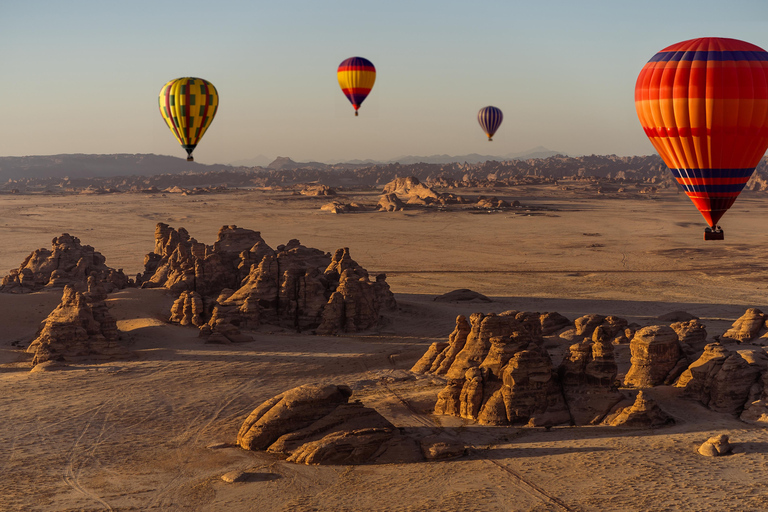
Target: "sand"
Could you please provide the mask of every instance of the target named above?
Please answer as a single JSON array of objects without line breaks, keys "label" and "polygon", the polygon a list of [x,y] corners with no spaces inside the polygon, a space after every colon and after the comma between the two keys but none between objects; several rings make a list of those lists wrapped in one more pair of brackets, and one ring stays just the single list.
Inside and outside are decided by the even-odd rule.
[{"label": "sand", "polygon": [[[74,364],[56,371],[31,371],[23,350],[60,297],[60,291],[18,295],[0,294],[0,510],[131,510],[334,511],[765,510],[768,506],[763,483],[768,464],[767,432],[680,398],[676,389],[662,386],[648,390],[678,422],[674,426],[650,431],[594,427],[539,429],[476,426],[458,419],[429,415],[442,382],[428,378],[413,379],[407,371],[433,341],[446,341],[458,314],[509,310],[557,311],[572,319],[586,313],[614,314],[648,326],[661,314],[681,309],[701,317],[711,335],[720,334],[748,307],[767,307],[768,281],[763,246],[768,200],[746,192],[724,219],[725,242],[703,242],[703,221],[688,199],[672,191],[651,198],[619,200],[568,195],[552,186],[495,191],[494,195],[538,208],[529,212],[476,213],[427,211],[335,215],[318,210],[328,199],[254,190],[207,195],[0,196],[1,273],[16,267],[33,249],[50,246],[50,239],[67,231],[106,256],[107,264],[133,275],[142,270],[143,255],[151,251],[156,222],[186,228],[197,240],[211,244],[222,224],[258,229],[273,248],[292,239],[328,251],[349,246],[352,257],[371,272],[384,272],[400,306],[379,329],[357,335],[327,337],[304,335],[269,326],[259,327],[253,342],[229,346],[203,345],[195,329],[165,323],[172,298],[162,290],[127,289],[110,295],[109,305],[134,359]],[[265,453],[249,452],[230,446],[243,419],[261,402],[291,387],[310,382],[352,384],[363,402],[376,408],[396,425],[447,433],[472,446],[466,457],[442,462],[319,467],[290,464]],[[728,433],[736,451],[729,457],[704,458],[695,449],[710,436]],[[439,303],[431,299],[456,288],[469,288],[495,299],[489,304]],[[617,351],[621,373],[629,367],[626,346]],[[375,205],[378,192],[350,198]],[[226,483],[222,475],[240,475],[243,481]]]}]

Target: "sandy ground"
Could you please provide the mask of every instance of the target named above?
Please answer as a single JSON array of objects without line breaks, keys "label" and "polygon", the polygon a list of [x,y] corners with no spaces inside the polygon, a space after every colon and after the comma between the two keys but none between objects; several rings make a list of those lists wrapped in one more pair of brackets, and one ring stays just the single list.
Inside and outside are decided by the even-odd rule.
[{"label": "sandy ground", "polygon": [[[442,382],[428,378],[415,379],[406,372],[433,341],[446,340],[458,314],[509,310],[557,311],[572,319],[586,313],[615,314],[648,326],[661,314],[681,309],[702,317],[711,336],[720,334],[748,307],[767,307],[768,279],[763,246],[768,199],[745,193],[725,218],[726,241],[703,242],[703,222],[687,198],[673,192],[643,200],[584,199],[543,187],[493,192],[497,196],[548,209],[525,213],[411,212],[334,215],[318,210],[328,200],[256,191],[212,195],[0,196],[1,273],[16,267],[33,249],[50,246],[50,239],[66,231],[105,254],[108,264],[134,274],[142,270],[143,255],[152,250],[156,222],[187,228],[197,240],[212,244],[221,225],[232,224],[257,230],[273,248],[292,239],[328,251],[349,246],[352,257],[371,272],[385,271],[400,306],[377,331],[338,337],[308,336],[262,325],[254,342],[229,346],[203,345],[195,329],[165,324],[172,298],[160,290],[125,290],[110,295],[110,306],[134,359],[72,365],[60,371],[31,372],[23,351],[41,322],[59,301],[60,292],[0,296],[0,510],[406,511],[707,510],[767,510],[768,438],[766,432],[681,399],[674,388],[660,387],[649,390],[678,421],[673,427],[650,431],[596,427],[540,429],[482,427],[428,414]],[[444,462],[321,467],[290,464],[266,454],[210,446],[234,441],[239,425],[254,407],[282,391],[307,382],[347,383],[358,389],[357,396],[399,426],[451,434],[473,447],[464,458]],[[734,456],[712,459],[699,456],[695,449],[710,436],[727,432],[736,448]],[[491,304],[443,304],[431,299],[456,288],[469,288],[494,298]],[[248,481],[228,485],[219,477],[231,471],[248,471]],[[621,371],[628,369],[628,349],[617,351]],[[376,203],[377,193],[353,199]]]}]

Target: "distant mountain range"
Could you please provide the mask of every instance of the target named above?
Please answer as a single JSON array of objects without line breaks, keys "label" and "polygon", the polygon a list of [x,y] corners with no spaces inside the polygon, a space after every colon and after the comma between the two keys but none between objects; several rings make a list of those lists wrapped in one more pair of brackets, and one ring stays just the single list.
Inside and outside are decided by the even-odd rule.
[{"label": "distant mountain range", "polygon": [[396,163],[407,165],[419,163],[439,164],[458,163],[481,163],[487,161],[522,160],[537,158],[546,158],[557,155],[566,155],[565,153],[551,150],[542,146],[538,146],[527,151],[502,155],[483,155],[475,153],[455,156],[444,154],[440,155],[422,156],[405,155],[386,161],[369,159],[363,160],[356,159],[334,164],[324,164],[320,162],[296,162],[286,157],[278,157],[270,163],[268,158],[263,155],[247,160],[232,162],[234,166],[256,165],[271,169],[292,169],[306,167],[313,167],[320,168],[326,166],[357,166],[380,165]]},{"label": "distant mountain range", "polygon": [[[183,158],[151,154],[70,154],[12,157],[0,157],[0,181],[15,180],[27,178],[83,178],[170,174],[199,173],[247,168],[277,170],[292,170],[304,168],[326,169],[353,169],[375,165],[384,165],[398,163],[402,165],[424,164],[481,163],[487,161],[524,160],[535,158],[547,158],[561,153],[542,147],[538,147],[528,151],[500,156],[473,154],[456,156],[444,155],[420,156],[404,156],[388,161],[356,160],[334,164],[328,164],[320,162],[296,162],[287,157],[278,157],[269,163],[268,158],[262,155],[249,160],[243,160],[229,164],[218,164],[208,165],[195,162],[188,162]],[[260,165],[248,165],[256,161],[261,161]]]},{"label": "distant mountain range", "polygon": [[151,154],[63,154],[59,155],[11,157],[0,157],[0,180],[31,178],[61,178],[65,177],[76,178],[108,177],[141,175],[150,176],[164,174],[199,173],[231,167],[228,166],[200,164],[196,162],[188,162],[183,158]]}]

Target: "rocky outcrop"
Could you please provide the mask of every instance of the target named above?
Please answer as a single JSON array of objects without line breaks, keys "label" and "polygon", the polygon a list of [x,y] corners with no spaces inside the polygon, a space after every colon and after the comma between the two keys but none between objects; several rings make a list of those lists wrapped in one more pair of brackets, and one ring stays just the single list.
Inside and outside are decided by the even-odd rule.
[{"label": "rocky outcrop", "polygon": [[144,257],[145,273],[138,279],[144,288],[164,287],[175,293],[179,294],[184,291],[194,291],[204,296],[216,295],[225,288],[238,289],[243,278],[247,276],[252,264],[257,263],[266,255],[274,252],[264,241],[258,232],[235,226],[224,226],[219,230],[216,243],[209,246],[199,242],[190,236],[184,228],[175,229],[163,223],[158,223],[155,232],[155,250]]},{"label": "rocky outcrop", "polygon": [[171,320],[201,326],[201,333],[210,342],[245,341],[251,338],[240,336],[241,327],[253,328],[263,324],[278,325],[302,331],[316,329],[318,333],[327,334],[365,330],[377,326],[383,311],[395,309],[396,302],[383,273],[370,280],[367,271],[353,260],[346,248],[337,250],[333,256],[320,250],[303,246],[298,240],[292,240],[274,250],[265,243],[258,232],[226,225],[220,230],[217,242],[210,246],[198,243],[182,228],[175,230],[161,223],[156,228],[155,251],[145,258],[146,274],[144,287],[163,286],[180,294],[171,314]]},{"label": "rocky outcrop", "polygon": [[489,425],[525,424],[529,425],[586,424],[599,422],[622,397],[615,388],[616,371],[612,345],[604,339],[572,347],[572,352],[557,372],[542,345],[542,320],[548,320],[549,329],[562,324],[559,314],[509,311],[499,314],[473,313],[469,319],[462,315],[457,317],[456,326],[447,343],[434,343],[413,368],[414,372],[444,375],[448,380],[445,388],[439,393],[435,408],[435,414],[454,415]]},{"label": "rocky outcrop", "polygon": [[[573,342],[577,342],[586,339],[592,339],[596,330],[599,326],[603,327],[601,336],[610,336],[613,344],[620,344],[628,341],[627,334],[632,334],[627,332],[628,324],[627,320],[614,316],[607,316],[596,314],[590,314],[577,318],[573,323],[573,328],[564,330],[559,336],[563,339]],[[564,325],[560,328],[568,327]]]},{"label": "rocky outcrop", "polygon": [[119,335],[114,318],[110,315],[105,300],[107,291],[91,276],[88,280],[88,290],[84,293],[77,291],[70,285],[65,286],[61,302],[44,320],[36,337],[26,349],[27,353],[33,354],[32,366],[51,361],[71,362],[95,359],[113,359],[124,358],[129,355],[128,351],[117,342]]},{"label": "rocky outcrop", "polygon": [[467,289],[457,289],[434,298],[433,300],[439,302],[491,302],[493,301],[486,296],[477,292]]},{"label": "rocky outcrop", "polygon": [[729,436],[722,434],[710,438],[698,448],[698,453],[704,456],[713,457],[725,455],[731,453],[732,447],[729,441]]},{"label": "rocky outcrop", "polygon": [[336,194],[335,190],[328,186],[323,184],[312,184],[308,185],[301,186],[300,193],[301,195],[310,196],[335,196]]},{"label": "rocky outcrop", "polygon": [[558,370],[564,397],[574,423],[580,425],[599,423],[613,407],[625,398],[616,388],[617,367],[610,335],[599,336],[598,333],[605,330],[603,326],[599,326],[594,333],[597,339],[593,342],[585,341],[571,346],[569,355],[565,357]]},{"label": "rocky outcrop", "polygon": [[199,327],[205,323],[202,319],[204,312],[202,296],[196,292],[190,291],[183,291],[173,304],[171,308],[170,322],[178,323],[181,325],[193,325]]},{"label": "rocky outcrop", "polygon": [[505,208],[510,208],[511,204],[503,199],[499,199],[494,196],[489,198],[483,196],[479,196],[477,201],[476,206],[480,208],[492,209]]},{"label": "rocky outcrop", "polygon": [[707,333],[705,326],[697,319],[691,319],[693,320],[673,323],[669,326],[676,332],[679,341],[682,346],[698,347],[706,341]]},{"label": "rocky outcrop", "polygon": [[383,191],[384,196],[393,194],[400,198],[407,198],[405,203],[416,205],[437,205],[462,204],[467,202],[464,198],[447,193],[439,193],[427,186],[423,184],[415,176],[410,176],[403,178],[399,177],[386,184]]},{"label": "rocky outcrop", "polygon": [[320,209],[323,211],[327,211],[331,213],[338,214],[347,213],[362,212],[367,211],[367,208],[363,205],[354,202],[350,203],[346,203],[339,201],[334,201],[323,205]]},{"label": "rocky outcrop", "polygon": [[108,292],[124,288],[132,283],[123,273],[122,269],[117,270],[107,266],[105,257],[91,246],[81,244],[80,239],[66,233],[53,239],[51,249],[40,248],[34,251],[23,261],[21,265],[2,278],[0,285],[0,292],[13,293],[26,293],[45,289],[62,288],[69,284],[81,291],[86,291],[87,279],[91,276],[105,287]]},{"label": "rocky outcrop", "polygon": [[345,464],[413,462],[424,461],[426,453],[428,460],[462,455],[465,449],[445,439],[413,435],[406,429],[398,429],[376,411],[358,402],[348,402],[352,392],[348,386],[308,384],[292,389],[268,400],[254,410],[242,424],[237,437],[237,445],[248,450],[264,450],[284,457],[291,462],[309,464]]},{"label": "rocky outcrop", "polygon": [[741,420],[747,423],[764,426],[768,425],[768,372],[763,372],[761,378],[751,387],[749,395],[743,411],[740,416]]},{"label": "rocky outcrop", "polygon": [[641,388],[654,386],[674,381],[685,368],[685,357],[681,349],[676,332],[668,326],[650,326],[638,330],[630,343],[631,359],[631,366],[624,379],[624,386]]},{"label": "rocky outcrop", "polygon": [[604,424],[612,426],[638,428],[656,428],[675,423],[674,419],[660,408],[656,401],[646,395],[640,389],[633,404],[619,409],[613,413],[605,420]]},{"label": "rocky outcrop", "polygon": [[376,208],[379,211],[393,212],[394,211],[401,211],[405,209],[405,203],[402,202],[395,193],[388,193],[381,196],[378,201]]},{"label": "rocky outcrop", "polygon": [[564,316],[556,312],[545,312],[540,315],[540,321],[543,336],[547,336],[555,333],[570,326],[571,322]]},{"label": "rocky outcrop", "polygon": [[749,398],[754,386],[768,365],[768,358],[763,351],[740,350],[732,352],[718,343],[713,343],[706,346],[704,352],[698,360],[691,364],[675,383],[676,387],[684,388],[684,396],[697,401],[717,412],[739,415],[745,406],[750,404]]},{"label": "rocky outcrop", "polygon": [[749,308],[742,316],[733,323],[732,327],[723,334],[720,339],[725,342],[730,341],[741,343],[750,341],[756,337],[763,326],[768,316],[758,309],[754,308]]}]

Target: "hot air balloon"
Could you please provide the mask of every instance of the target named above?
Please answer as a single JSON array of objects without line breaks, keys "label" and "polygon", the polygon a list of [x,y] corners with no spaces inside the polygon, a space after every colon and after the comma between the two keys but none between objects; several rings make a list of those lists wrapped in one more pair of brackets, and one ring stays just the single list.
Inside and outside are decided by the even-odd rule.
[{"label": "hot air balloon", "polygon": [[376,72],[374,65],[367,59],[360,57],[352,57],[343,61],[339,66],[337,72],[337,78],[341,89],[355,109],[355,116],[357,116],[360,106],[370,92],[375,82]]},{"label": "hot air balloon", "polygon": [[488,137],[488,141],[492,141],[492,137],[498,129],[503,119],[502,111],[496,107],[488,106],[481,109],[478,114],[478,120],[481,127]]},{"label": "hot air balloon", "polygon": [[193,161],[192,152],[210,125],[217,111],[219,100],[216,88],[209,82],[203,79],[190,77],[184,77],[169,81],[161,90],[159,96],[159,106],[161,115],[176,138],[188,154],[187,161]]},{"label": "hot air balloon", "polygon": [[717,223],[734,202],[768,148],[768,53],[758,46],[739,40],[723,38],[698,38],[671,45],[653,56],[639,73],[635,90],[635,104],[638,116],[646,134],[682,188],[710,226],[705,231],[705,240],[723,239],[723,231]]}]

